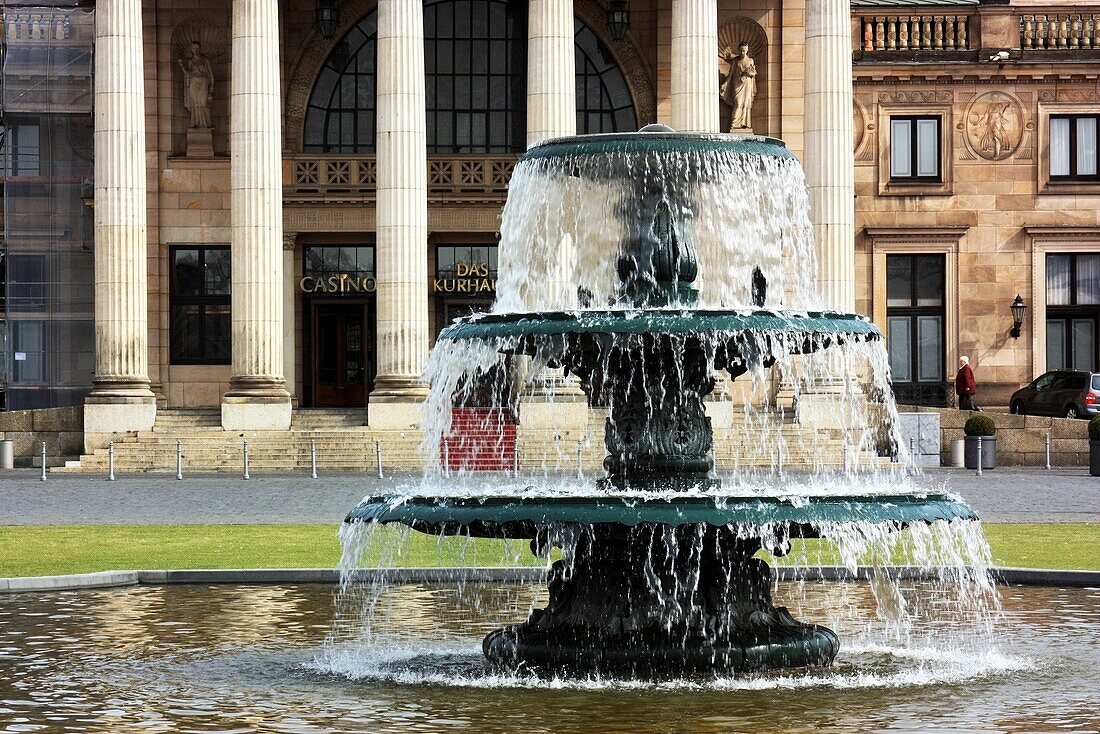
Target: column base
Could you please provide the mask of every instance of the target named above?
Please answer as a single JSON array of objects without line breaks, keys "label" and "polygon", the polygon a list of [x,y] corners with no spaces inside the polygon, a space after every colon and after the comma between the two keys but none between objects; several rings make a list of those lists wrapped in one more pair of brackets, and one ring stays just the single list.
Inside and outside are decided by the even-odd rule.
[{"label": "column base", "polygon": [[84,415],[84,444],[86,453],[105,447],[118,434],[132,433],[151,430],[155,422],[157,410],[156,398],[147,384],[116,383],[99,385],[85,398]]},{"label": "column base", "polygon": [[413,378],[380,376],[375,378],[374,388],[369,395],[368,404],[368,425],[372,428],[402,430],[421,430],[423,418],[423,404],[429,392],[429,386]]},{"label": "column base", "polygon": [[292,410],[291,396],[285,388],[282,380],[273,380],[265,378],[232,378],[231,389],[223,398],[221,408],[223,429],[229,431],[284,431],[290,429]]}]

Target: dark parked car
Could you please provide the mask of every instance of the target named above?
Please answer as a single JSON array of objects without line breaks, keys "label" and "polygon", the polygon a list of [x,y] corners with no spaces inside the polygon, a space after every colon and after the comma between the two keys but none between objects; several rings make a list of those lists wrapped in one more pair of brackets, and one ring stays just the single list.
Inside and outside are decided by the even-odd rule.
[{"label": "dark parked car", "polygon": [[1064,371],[1060,370],[1044,373],[1028,385],[1013,393],[1010,402],[1011,413],[1059,416],[1070,418],[1091,417],[1100,412],[1100,374],[1082,371]]}]

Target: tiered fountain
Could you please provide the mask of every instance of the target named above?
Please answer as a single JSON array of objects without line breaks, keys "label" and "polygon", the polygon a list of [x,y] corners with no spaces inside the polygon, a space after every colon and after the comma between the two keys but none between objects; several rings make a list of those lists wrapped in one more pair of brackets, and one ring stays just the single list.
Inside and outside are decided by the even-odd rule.
[{"label": "tiered fountain", "polygon": [[[773,307],[798,288],[784,255],[742,241],[720,243],[734,265],[714,279],[715,287],[733,277],[732,294],[708,299],[709,304],[748,294],[736,307],[701,306],[696,283],[700,260],[692,232],[707,216],[701,192],[728,185],[731,171],[797,171],[797,163],[779,140],[749,136],[675,134],[666,130],[557,139],[535,146],[519,160],[507,209],[531,205],[516,200],[516,179],[602,191],[615,205],[604,214],[620,231],[613,289],[582,284],[571,310],[533,309],[468,317],[442,331],[433,360],[433,409],[445,414],[465,380],[487,368],[500,353],[526,356],[534,363],[578,377],[590,405],[607,407],[605,476],[590,487],[563,492],[530,490],[463,496],[429,490],[366,499],[349,515],[348,522],[401,523],[426,533],[530,539],[534,553],[563,548],[549,575],[549,603],[522,623],[495,630],[484,639],[484,654],[495,665],[572,673],[609,672],[642,675],[750,671],[831,664],[839,649],[838,635],[826,627],[798,621],[771,600],[772,570],[757,551],[783,555],[793,538],[819,537],[825,527],[855,522],[901,528],[909,524],[972,518],[971,510],[957,498],[945,495],[903,494],[726,492],[714,473],[712,425],[704,404],[724,371],[732,379],[821,351],[835,352],[882,339],[876,327],[860,315]],[[777,250],[803,222],[780,223]],[[454,350],[482,356],[456,366]],[[502,292],[498,303],[507,308],[517,294]],[[579,253],[596,244],[575,241]],[[828,483],[833,475],[821,474],[814,481]]]}]

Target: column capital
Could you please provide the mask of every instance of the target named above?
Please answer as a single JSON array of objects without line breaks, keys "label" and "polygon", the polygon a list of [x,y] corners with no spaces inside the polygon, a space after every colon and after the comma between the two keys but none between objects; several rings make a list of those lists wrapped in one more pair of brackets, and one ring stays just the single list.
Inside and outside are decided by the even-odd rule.
[{"label": "column capital", "polygon": [[283,235],[283,250],[293,252],[296,248],[298,233],[296,232],[289,232],[284,230]]}]

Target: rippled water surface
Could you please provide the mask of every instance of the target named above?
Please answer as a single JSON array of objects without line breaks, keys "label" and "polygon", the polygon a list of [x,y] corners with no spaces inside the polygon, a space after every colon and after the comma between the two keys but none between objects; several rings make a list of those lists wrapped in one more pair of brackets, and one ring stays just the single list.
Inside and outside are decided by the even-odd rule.
[{"label": "rippled water surface", "polygon": [[1003,615],[996,625],[996,646],[980,651],[951,644],[927,645],[939,632],[917,629],[907,643],[890,639],[878,626],[871,590],[863,583],[812,584],[798,593],[800,618],[828,623],[841,634],[844,647],[833,670],[733,679],[653,683],[641,681],[569,681],[490,676],[481,669],[480,638],[492,627],[522,615],[542,589],[521,585],[422,585],[393,586],[382,598],[376,618],[401,644],[390,647],[387,659],[346,649],[325,657],[321,648],[338,615],[332,587],[323,586],[182,586],[0,596],[0,731],[211,731],[234,732],[409,731],[640,732],[833,731],[1080,732],[1100,729],[1097,693],[1100,689],[1100,590],[1009,588],[1002,590]]}]

